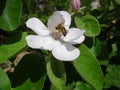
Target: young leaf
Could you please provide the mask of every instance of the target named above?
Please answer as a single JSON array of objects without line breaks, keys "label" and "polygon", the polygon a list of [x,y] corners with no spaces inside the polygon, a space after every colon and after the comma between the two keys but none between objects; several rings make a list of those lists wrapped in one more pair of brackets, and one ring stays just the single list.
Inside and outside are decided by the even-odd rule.
[{"label": "young leaf", "polygon": [[[23,33],[21,40],[17,42],[10,44],[2,44],[0,47],[0,63],[5,62],[3,61],[7,60],[14,55],[24,48],[25,48],[26,44],[25,39],[26,34],[27,35],[26,31],[25,33]],[[10,38],[10,40],[11,40],[11,39]]]},{"label": "young leaf", "polygon": [[66,82],[66,75],[64,66],[63,62],[56,60],[53,58],[54,59],[50,59],[47,63],[47,74],[52,84],[53,85],[59,90],[63,90],[64,87]]},{"label": "young leaf", "polygon": [[7,0],[6,3],[6,5],[2,15],[0,17],[0,28],[1,28],[6,31],[12,31],[16,29],[19,25],[19,21],[22,8],[21,1],[22,0]]},{"label": "young leaf", "polygon": [[11,87],[10,82],[5,72],[0,68],[0,90],[11,90]]},{"label": "young leaf", "polygon": [[76,69],[81,76],[94,88],[96,89],[94,90],[102,90],[103,84],[103,74],[100,67],[99,63],[98,63],[96,58],[95,57],[86,46],[82,44],[82,46],[81,44],[79,48],[81,52],[81,53],[79,57],[75,60],[74,59],[73,64]]},{"label": "young leaf", "polygon": [[82,18],[75,17],[75,22],[77,27],[81,29],[84,29],[85,31],[85,35],[89,37],[97,36],[100,32],[100,26],[96,18],[90,15],[85,15],[87,16],[83,16]]}]

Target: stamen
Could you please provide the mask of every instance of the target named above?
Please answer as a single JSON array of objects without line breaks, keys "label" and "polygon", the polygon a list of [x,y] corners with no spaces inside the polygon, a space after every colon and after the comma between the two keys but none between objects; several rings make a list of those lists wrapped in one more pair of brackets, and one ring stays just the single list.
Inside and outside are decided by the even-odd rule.
[{"label": "stamen", "polygon": [[64,26],[63,24],[60,24],[54,28],[56,29],[51,32],[51,36],[56,40],[56,39],[60,39],[61,36],[63,36],[61,35],[66,36],[67,32],[67,31]]}]

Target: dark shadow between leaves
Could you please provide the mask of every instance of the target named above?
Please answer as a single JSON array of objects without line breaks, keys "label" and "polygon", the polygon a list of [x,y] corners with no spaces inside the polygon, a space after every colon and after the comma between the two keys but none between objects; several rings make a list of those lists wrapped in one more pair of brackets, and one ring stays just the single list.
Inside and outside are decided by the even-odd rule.
[{"label": "dark shadow between leaves", "polygon": [[14,73],[10,73],[9,76],[9,77],[11,81],[11,86],[14,88],[22,84],[23,84],[29,77],[32,83],[33,81],[33,83],[38,81],[46,72],[45,66],[44,59],[43,57],[39,55],[34,53],[35,54],[29,54],[24,56],[19,63],[15,68],[15,69]]},{"label": "dark shadow between leaves", "polygon": [[22,37],[22,32],[16,31],[12,32],[8,32],[1,30],[0,31],[0,45],[12,44],[20,41]]},{"label": "dark shadow between leaves", "polygon": [[6,5],[6,0],[0,0],[0,17],[2,15]]},{"label": "dark shadow between leaves", "polygon": [[65,72],[64,64],[60,61],[55,59],[54,57],[50,62],[51,64],[51,68],[53,72],[56,77],[61,78],[64,76]]},{"label": "dark shadow between leaves", "polygon": [[[71,83],[82,80],[82,78],[81,77],[75,69],[71,62],[64,62],[65,67],[67,76],[67,83],[71,84]],[[71,79],[71,77],[72,77],[72,78]]]}]

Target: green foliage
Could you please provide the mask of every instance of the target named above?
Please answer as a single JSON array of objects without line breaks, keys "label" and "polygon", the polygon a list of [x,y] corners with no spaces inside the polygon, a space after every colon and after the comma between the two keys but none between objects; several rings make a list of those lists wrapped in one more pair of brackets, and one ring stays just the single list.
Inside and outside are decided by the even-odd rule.
[{"label": "green foliage", "polygon": [[93,37],[93,41],[94,41],[92,48],[91,46],[91,51],[92,51],[94,55],[99,56],[99,55],[101,51],[101,44],[99,40],[97,39],[99,38],[94,39]]},{"label": "green foliage", "polygon": [[[120,72],[119,74],[120,68],[120,0],[107,0],[81,0],[81,6],[78,12],[72,12],[71,7],[71,0],[0,0],[0,90],[104,90],[102,89],[109,90],[120,90]],[[72,21],[71,23],[72,27],[76,27],[80,29],[85,29],[85,39],[84,44],[75,46],[80,50],[80,56],[75,60],[71,62],[63,62],[57,60],[51,56],[51,52],[48,51],[32,49],[27,47],[25,37],[29,34],[33,32],[27,28],[25,24],[28,18],[33,17],[37,17],[47,25],[48,18],[53,14],[53,12],[59,10],[63,10],[67,11],[71,13]],[[99,7],[100,8],[92,9],[91,2],[98,1]],[[20,54],[25,51],[29,52],[27,55],[25,54],[22,55]],[[4,72],[7,68],[8,70],[6,73]],[[13,72],[10,71],[14,68]],[[103,76],[104,73],[105,79]]]},{"label": "green foliage", "polygon": [[76,82],[76,85],[74,90],[91,90],[89,87],[82,82]]},{"label": "green foliage", "polygon": [[58,61],[54,59],[50,59],[47,63],[47,74],[52,84],[55,88],[59,90],[63,90],[65,86],[66,82],[66,75],[64,66],[63,62]]},{"label": "green foliage", "polygon": [[20,86],[16,88],[12,88],[11,90],[34,90],[32,89],[37,90],[42,90],[44,82],[46,77],[45,76],[43,77],[38,81],[35,83],[31,82],[29,79],[24,83]]},{"label": "green foliage", "polygon": [[107,72],[107,73],[105,77],[105,86],[103,87],[108,88],[114,86],[118,87],[119,89],[120,87],[120,71],[119,73],[120,69],[120,65],[110,65],[109,67],[108,65]]},{"label": "green foliage", "polygon": [[6,31],[12,31],[16,29],[19,25],[21,13],[22,8],[21,1],[22,0],[7,0],[5,5],[6,5],[4,10],[1,16],[0,17],[0,28]]},{"label": "green foliage", "polygon": [[116,0],[114,1],[118,4],[120,4],[120,0]]},{"label": "green foliage", "polygon": [[10,90],[11,89],[11,85],[8,77],[6,73],[0,68],[0,90]]},{"label": "green foliage", "polygon": [[90,37],[97,36],[100,32],[100,26],[97,20],[97,19],[90,15],[85,15],[87,16],[83,16],[82,18],[75,17],[75,22],[78,28],[86,30],[85,31],[85,35]]},{"label": "green foliage", "polygon": [[97,90],[102,90],[103,84],[103,78],[104,80],[103,75],[101,69],[97,60],[95,57],[85,45],[80,45],[79,50],[80,48],[81,53],[80,57],[77,57],[79,58],[75,60],[74,59],[73,64],[77,70],[80,75],[91,85]]},{"label": "green foliage", "polygon": [[90,6],[90,5],[93,0],[81,0],[81,5],[84,6]]},{"label": "green foliage", "polygon": [[[11,38],[7,39],[6,42],[3,43],[0,47],[0,55],[1,53],[0,59],[0,63],[1,63],[7,60],[19,52],[21,51],[19,50],[23,50],[21,49],[25,48],[26,45],[25,40],[25,36],[28,34],[26,32],[21,34],[23,35],[21,36],[19,36],[19,34],[16,35]],[[18,42],[12,43],[12,39],[14,42],[14,38],[17,39],[17,38],[21,38]]]},{"label": "green foliage", "polygon": [[28,54],[23,57],[19,63],[15,68],[14,72],[13,72],[9,74],[9,78],[11,79],[12,87],[13,87],[12,90],[34,90],[32,89],[37,90],[43,90],[44,83],[46,79],[46,75],[45,64],[44,59],[41,55],[41,57],[39,57],[39,54],[35,53],[30,53],[32,54]]}]

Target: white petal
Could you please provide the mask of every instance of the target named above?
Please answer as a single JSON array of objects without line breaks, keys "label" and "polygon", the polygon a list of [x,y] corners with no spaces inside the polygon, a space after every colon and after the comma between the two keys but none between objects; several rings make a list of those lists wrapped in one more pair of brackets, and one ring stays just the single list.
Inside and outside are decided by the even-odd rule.
[{"label": "white petal", "polygon": [[50,33],[48,29],[47,31],[47,28],[39,19],[35,18],[32,18],[28,19],[26,23],[27,27],[31,29],[39,35],[42,36],[48,35]]},{"label": "white petal", "polygon": [[52,44],[53,46],[52,42],[53,44],[53,39],[49,36],[43,37],[36,35],[28,35],[26,38],[27,43],[29,47],[36,49],[43,49],[48,50],[52,50]]},{"label": "white petal", "polygon": [[77,48],[73,46],[68,44],[59,43],[58,42],[54,48],[53,47],[52,53],[55,58],[62,61],[72,61],[77,58],[80,54],[80,52]]},{"label": "white petal", "polygon": [[77,28],[71,28],[68,32],[66,36],[61,38],[63,39],[63,40],[67,42],[70,41],[76,40],[77,39],[82,35],[84,35],[82,34],[86,31],[82,30],[81,30]]},{"label": "white petal", "polygon": [[68,43],[74,44],[78,44],[82,43],[85,39],[85,36],[83,34],[82,36],[75,40]]},{"label": "white petal", "polygon": [[63,17],[65,21],[64,26],[66,27],[70,27],[71,21],[71,16],[68,12],[64,11],[60,11],[60,13]]},{"label": "white petal", "polygon": [[59,12],[60,11],[56,11],[49,19],[47,24],[49,29],[52,30],[54,30],[56,26],[58,26],[60,24],[64,24],[64,22],[65,22],[63,17],[62,16]]}]

